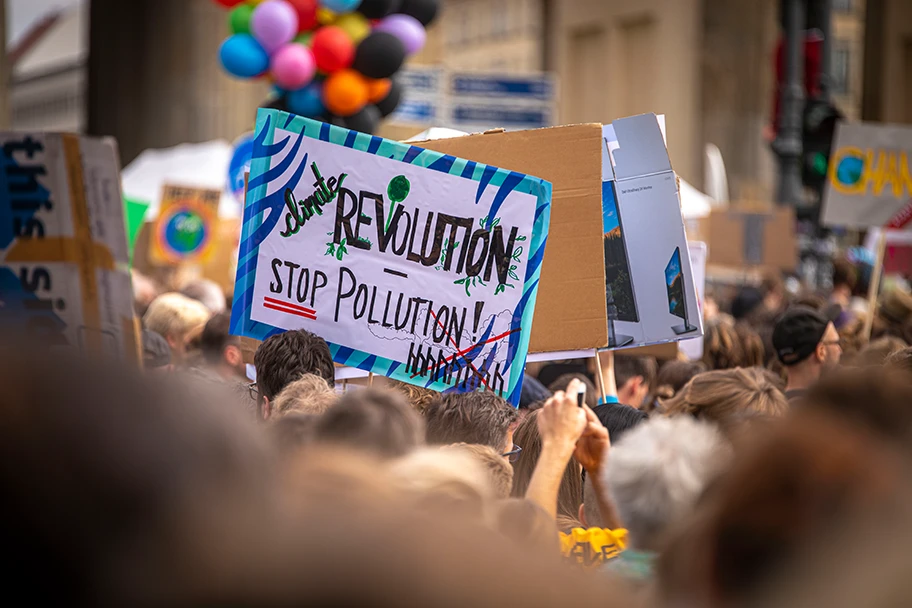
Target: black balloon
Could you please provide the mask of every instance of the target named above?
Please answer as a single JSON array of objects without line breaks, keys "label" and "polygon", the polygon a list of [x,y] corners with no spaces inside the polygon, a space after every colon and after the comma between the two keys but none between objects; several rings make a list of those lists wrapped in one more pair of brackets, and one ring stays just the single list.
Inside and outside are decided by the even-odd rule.
[{"label": "black balloon", "polygon": [[357,113],[344,119],[344,126],[352,130],[368,134],[372,134],[376,131],[382,117],[379,109],[374,105],[369,104]]},{"label": "black balloon", "polygon": [[386,97],[377,103],[376,106],[380,111],[382,116],[385,117],[393,113],[400,103],[402,97],[403,87],[399,81],[393,78],[391,85],[390,90]]},{"label": "black balloon", "polygon": [[368,78],[377,79],[389,78],[401,68],[406,56],[406,50],[404,44],[394,35],[384,32],[374,32],[364,39],[357,47],[353,68]]},{"label": "black balloon", "polygon": [[397,12],[401,4],[402,0],[363,0],[357,10],[368,19],[379,19],[393,13]]},{"label": "black balloon", "polygon": [[428,26],[436,18],[439,8],[439,0],[403,0],[397,12],[409,15],[415,18],[425,26]]}]

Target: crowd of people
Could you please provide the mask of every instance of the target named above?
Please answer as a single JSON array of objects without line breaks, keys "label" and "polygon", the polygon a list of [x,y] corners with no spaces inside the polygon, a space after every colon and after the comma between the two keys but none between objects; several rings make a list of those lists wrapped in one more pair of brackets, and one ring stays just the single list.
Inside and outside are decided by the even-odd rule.
[{"label": "crowd of people", "polygon": [[865,270],[844,259],[834,265],[833,289],[827,294],[792,294],[779,279],[706,295],[704,357],[696,362],[607,353],[598,358],[527,364],[519,408],[490,392],[441,393],[380,377],[340,385],[327,342],[306,330],[281,332],[260,343],[253,354],[231,330],[224,294],[212,283],[197,279],[164,294],[143,276],[134,281],[137,311],[143,321],[143,368],[20,344],[0,348],[0,377],[5,387],[0,427],[3,527],[8,586],[23,601],[104,605],[211,605],[660,606],[895,606],[912,600],[905,570],[905,532],[912,524],[912,451],[912,295],[898,287],[884,291],[873,309],[867,308]]}]

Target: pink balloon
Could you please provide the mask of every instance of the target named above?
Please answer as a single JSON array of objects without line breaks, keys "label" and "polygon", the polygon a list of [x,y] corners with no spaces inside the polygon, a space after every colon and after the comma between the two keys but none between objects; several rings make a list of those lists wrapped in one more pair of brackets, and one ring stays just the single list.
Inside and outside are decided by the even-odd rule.
[{"label": "pink balloon", "polygon": [[294,7],[284,0],[268,0],[257,6],[252,15],[250,25],[250,32],[270,55],[293,39],[298,29],[298,17]]},{"label": "pink balloon", "polygon": [[421,50],[425,44],[426,40],[426,32],[424,26],[415,18],[409,15],[401,14],[394,14],[385,18],[375,27],[375,31],[385,32],[393,35],[400,39],[406,48],[406,52],[410,55],[415,53]]},{"label": "pink balloon", "polygon": [[271,73],[277,85],[284,90],[290,91],[299,89],[309,84],[314,78],[316,71],[316,64],[312,51],[302,44],[292,43],[284,46],[274,53],[271,59]]}]

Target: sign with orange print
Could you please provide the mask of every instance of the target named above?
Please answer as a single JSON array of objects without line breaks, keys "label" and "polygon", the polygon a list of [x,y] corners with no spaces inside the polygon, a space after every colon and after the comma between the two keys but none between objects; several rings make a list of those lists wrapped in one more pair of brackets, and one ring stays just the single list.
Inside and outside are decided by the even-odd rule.
[{"label": "sign with orange print", "polygon": [[153,264],[168,265],[186,262],[206,262],[210,256],[217,240],[218,210],[221,192],[217,190],[165,185],[158,218],[154,222],[150,244],[150,258]]}]

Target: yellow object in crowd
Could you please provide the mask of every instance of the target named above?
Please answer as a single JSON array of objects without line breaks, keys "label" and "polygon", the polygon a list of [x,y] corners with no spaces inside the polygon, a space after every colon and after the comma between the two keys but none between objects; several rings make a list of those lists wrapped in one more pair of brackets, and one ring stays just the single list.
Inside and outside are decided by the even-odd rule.
[{"label": "yellow object in crowd", "polygon": [[626,529],[588,528],[590,529],[574,528],[568,533],[560,533],[561,552],[563,557],[585,567],[596,567],[616,557],[626,548],[628,540],[628,533]]}]

